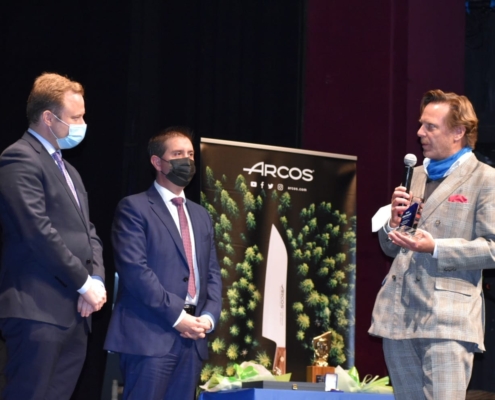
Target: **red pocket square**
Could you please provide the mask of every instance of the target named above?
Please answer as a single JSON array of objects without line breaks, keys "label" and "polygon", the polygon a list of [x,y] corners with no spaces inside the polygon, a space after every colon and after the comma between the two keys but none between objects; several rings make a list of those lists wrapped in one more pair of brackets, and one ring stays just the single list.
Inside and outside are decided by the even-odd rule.
[{"label": "red pocket square", "polygon": [[449,202],[462,203],[466,203],[468,202],[467,198],[462,195],[457,194],[455,195],[451,195],[448,199]]}]

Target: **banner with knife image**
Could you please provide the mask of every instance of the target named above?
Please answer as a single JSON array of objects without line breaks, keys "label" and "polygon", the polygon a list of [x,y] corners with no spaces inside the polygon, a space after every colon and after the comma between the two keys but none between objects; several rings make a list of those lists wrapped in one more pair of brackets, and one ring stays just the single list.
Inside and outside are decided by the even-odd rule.
[{"label": "banner with knife image", "polygon": [[202,138],[201,143],[201,201],[211,215],[215,229],[215,237],[224,288],[222,313],[215,332],[209,337],[210,359],[205,363],[200,380],[205,383],[213,373],[230,376],[234,374],[235,365],[247,361],[254,361],[273,371],[292,373],[292,380],[305,381],[306,366],[313,364],[312,338],[330,330],[332,331],[332,347],[328,360],[330,365],[348,368],[354,365],[354,330],[356,223],[356,157],[293,149]]}]

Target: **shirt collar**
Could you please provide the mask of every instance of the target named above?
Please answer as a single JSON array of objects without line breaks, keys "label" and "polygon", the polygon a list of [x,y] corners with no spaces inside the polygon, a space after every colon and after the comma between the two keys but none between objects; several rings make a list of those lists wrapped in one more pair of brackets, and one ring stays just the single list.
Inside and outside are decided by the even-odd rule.
[{"label": "shirt collar", "polygon": [[50,155],[51,155],[57,151],[52,144],[36,132],[32,129],[30,127],[27,131],[37,139],[39,140],[42,145],[43,145]]},{"label": "shirt collar", "polygon": [[173,198],[180,197],[184,199],[183,205],[184,203],[185,205],[187,200],[183,191],[182,190],[179,196],[167,189],[160,185],[155,181],[154,180],[154,185],[160,195],[165,203],[167,203],[171,202]]}]

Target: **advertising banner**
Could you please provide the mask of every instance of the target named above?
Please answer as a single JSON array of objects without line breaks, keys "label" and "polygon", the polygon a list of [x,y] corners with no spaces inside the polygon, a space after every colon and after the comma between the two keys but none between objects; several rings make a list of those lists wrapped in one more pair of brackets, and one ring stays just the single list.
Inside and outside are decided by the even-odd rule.
[{"label": "advertising banner", "polygon": [[215,238],[223,283],[223,301],[221,317],[213,334],[209,336],[210,358],[205,364],[201,376],[202,383],[207,381],[215,372],[227,377],[234,374],[234,364],[240,364],[244,361],[253,361],[279,373],[292,373],[292,381],[305,381],[306,366],[312,365],[314,356],[313,338],[326,332],[331,331],[331,344],[328,360],[330,366],[341,366],[346,369],[354,365],[356,210],[356,157],[293,149],[202,138],[201,143],[201,202],[211,215],[215,230]]}]

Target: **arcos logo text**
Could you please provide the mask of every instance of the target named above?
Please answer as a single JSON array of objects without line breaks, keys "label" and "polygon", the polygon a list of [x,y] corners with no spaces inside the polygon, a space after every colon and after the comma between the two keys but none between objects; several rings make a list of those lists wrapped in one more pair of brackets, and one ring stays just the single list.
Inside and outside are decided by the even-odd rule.
[{"label": "arcos logo text", "polygon": [[243,168],[243,171],[245,171],[249,174],[255,173],[259,173],[263,176],[267,176],[278,177],[284,179],[290,178],[294,180],[303,180],[309,182],[313,180],[313,176],[314,170],[307,169],[291,168],[284,166],[277,167],[277,166],[270,164],[266,164],[263,162],[258,162],[250,168]]}]

